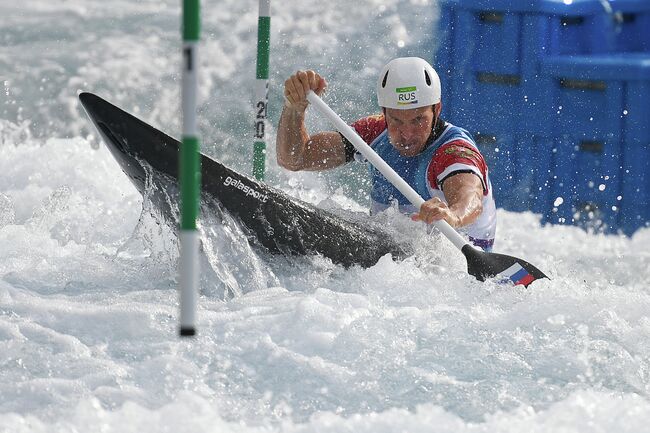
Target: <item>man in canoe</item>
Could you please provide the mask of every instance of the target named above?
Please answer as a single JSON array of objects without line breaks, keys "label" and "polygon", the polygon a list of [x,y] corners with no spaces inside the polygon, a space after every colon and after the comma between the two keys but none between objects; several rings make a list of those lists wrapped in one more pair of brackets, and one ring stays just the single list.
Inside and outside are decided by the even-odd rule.
[{"label": "man in canoe", "polygon": [[[418,57],[395,58],[384,67],[378,77],[377,98],[382,114],[361,118],[350,126],[425,200],[419,211],[377,170],[372,167],[371,213],[376,213],[386,209],[396,202],[400,211],[426,223],[443,220],[467,235],[473,244],[489,251],[494,243],[496,227],[496,209],[486,163],[468,132],[441,119],[441,87],[438,75],[429,63]],[[327,85],[326,80],[313,70],[296,72],[286,80],[284,89],[285,103],[278,126],[276,146],[278,164],[291,171],[307,170],[316,171],[334,168],[355,160],[365,161],[351,143],[338,132],[331,131],[308,134],[304,121],[308,103],[306,96],[310,89],[320,96]]]}]

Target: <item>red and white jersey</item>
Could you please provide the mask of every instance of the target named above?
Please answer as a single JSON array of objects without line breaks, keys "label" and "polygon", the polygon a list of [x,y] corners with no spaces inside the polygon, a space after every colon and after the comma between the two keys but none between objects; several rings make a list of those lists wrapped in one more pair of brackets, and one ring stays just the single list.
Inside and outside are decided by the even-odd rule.
[{"label": "red and white jersey", "polygon": [[[482,181],[483,189],[482,212],[474,222],[460,229],[468,235],[474,244],[485,249],[490,249],[494,241],[496,229],[496,207],[492,193],[487,164],[468,132],[463,129],[447,123],[439,134],[419,155],[412,157],[402,157],[389,141],[384,115],[366,117],[351,125],[363,139],[412,187],[426,200],[437,197],[446,203],[442,186],[447,178],[459,173],[473,173]],[[373,179],[373,188],[371,194],[373,212],[382,211],[396,201],[401,211],[409,214],[417,211],[399,191],[375,169],[371,167]]]}]

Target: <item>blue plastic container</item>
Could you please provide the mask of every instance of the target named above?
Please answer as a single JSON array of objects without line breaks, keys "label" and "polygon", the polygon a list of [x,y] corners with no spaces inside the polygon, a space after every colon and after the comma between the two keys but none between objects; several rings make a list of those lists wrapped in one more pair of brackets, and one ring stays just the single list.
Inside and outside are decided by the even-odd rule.
[{"label": "blue plastic container", "polygon": [[539,109],[544,100],[544,89],[538,86],[541,59],[547,56],[610,53],[625,51],[650,51],[650,0],[612,0],[608,2],[597,0],[442,0],[439,27],[436,32],[438,47],[434,63],[441,76],[444,91],[443,102],[445,113],[449,120],[476,132],[488,135],[519,134],[532,134],[540,131]]},{"label": "blue plastic container", "polygon": [[550,181],[550,195],[546,197],[545,208],[542,212],[545,222],[578,225],[598,231],[611,232],[621,228],[622,203],[621,189],[622,185],[621,168],[622,159],[618,151],[620,143],[613,141],[587,141],[575,136],[562,136],[550,139],[554,150],[553,176]]},{"label": "blue plastic container", "polygon": [[[538,36],[531,46],[525,46],[527,50],[540,49],[543,54],[551,55],[572,54],[591,54],[613,52],[640,52],[650,50],[650,2],[645,0],[454,0],[440,0],[442,11],[452,11],[440,20],[440,27],[446,29],[454,20],[453,15],[468,12],[479,20],[472,22],[459,22],[458,31],[462,34],[471,29],[462,27],[467,24],[477,28],[479,35],[496,38],[493,48],[497,50],[502,47],[502,42],[509,42],[520,37],[517,33],[507,34],[513,24],[521,31],[530,31]],[[529,17],[534,20],[526,22]],[[492,41],[481,41],[487,43]]]},{"label": "blue plastic container", "polygon": [[599,221],[605,231],[616,231],[620,229],[629,234],[650,221],[650,100],[650,54],[624,53],[615,55],[583,56],[557,56],[543,59],[541,86],[546,88],[547,96],[544,106],[550,107],[550,114],[543,118],[548,127],[545,134],[553,137],[556,151],[554,173],[553,194],[565,201],[546,219],[551,222],[577,223],[597,226]]},{"label": "blue plastic container", "polygon": [[650,1],[646,0],[609,0],[612,9],[614,20],[612,25],[615,34],[614,41],[614,52],[650,52]]},{"label": "blue plastic container", "polygon": [[650,0],[441,0],[437,53],[434,62],[443,83],[443,114],[446,119],[474,133],[490,168],[497,205],[510,210],[531,210],[545,214],[544,221],[579,224],[607,231],[622,230],[628,234],[649,223],[650,215],[650,124]]}]

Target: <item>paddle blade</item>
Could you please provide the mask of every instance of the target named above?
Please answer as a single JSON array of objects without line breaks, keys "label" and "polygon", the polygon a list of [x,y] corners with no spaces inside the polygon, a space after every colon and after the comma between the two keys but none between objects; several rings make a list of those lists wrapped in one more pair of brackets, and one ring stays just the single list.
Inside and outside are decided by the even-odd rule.
[{"label": "paddle blade", "polygon": [[491,277],[500,276],[511,281],[516,285],[521,284],[526,287],[534,281],[543,278],[548,278],[544,273],[531,264],[518,258],[502,254],[491,253],[478,250],[467,244],[461,250],[467,259],[468,269],[468,273],[474,276],[481,281]]}]

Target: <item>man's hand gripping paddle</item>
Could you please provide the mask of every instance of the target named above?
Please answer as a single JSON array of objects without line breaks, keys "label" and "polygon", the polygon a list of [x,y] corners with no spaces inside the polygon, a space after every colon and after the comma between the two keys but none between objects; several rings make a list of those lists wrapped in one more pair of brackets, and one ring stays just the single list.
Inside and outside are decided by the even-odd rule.
[{"label": "man's hand gripping paddle", "polygon": [[[501,276],[510,280],[515,284],[522,284],[526,287],[535,280],[548,277],[536,267],[525,261],[515,257],[501,254],[485,252],[474,247],[457,232],[444,220],[434,221],[433,225],[449,239],[466,257],[468,268],[468,273],[474,276],[480,281],[497,276]],[[313,91],[309,91],[306,98],[311,103],[332,122],[335,126],[373,166],[379,170],[418,210],[424,201],[414,189],[409,185],[371,148],[365,143],[349,125],[345,122],[317,95]]]}]

